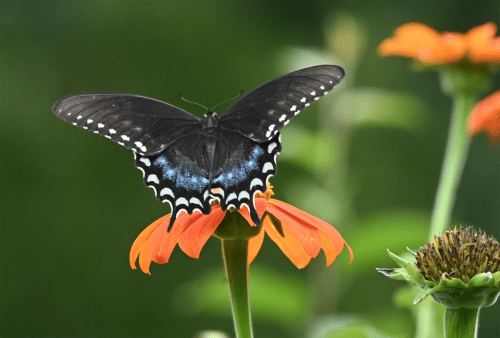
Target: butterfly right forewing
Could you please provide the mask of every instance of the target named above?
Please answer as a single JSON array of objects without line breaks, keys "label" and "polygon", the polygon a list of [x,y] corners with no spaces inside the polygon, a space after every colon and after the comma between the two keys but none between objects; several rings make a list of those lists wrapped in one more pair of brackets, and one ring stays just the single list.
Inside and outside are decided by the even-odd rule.
[{"label": "butterfly right forewing", "polygon": [[302,110],[329,92],[341,81],[345,74],[344,70],[340,66],[330,65],[321,65],[296,71],[270,81],[253,90],[235,103],[221,117],[219,127],[237,132],[258,143],[270,140]]},{"label": "butterfly right forewing", "polygon": [[181,137],[196,133],[201,126],[199,118],[179,108],[161,101],[141,96],[126,94],[100,93],[76,94],[59,100],[52,109],[54,114],[61,119],[76,126],[89,130],[108,138],[133,151],[146,156],[157,154]]}]

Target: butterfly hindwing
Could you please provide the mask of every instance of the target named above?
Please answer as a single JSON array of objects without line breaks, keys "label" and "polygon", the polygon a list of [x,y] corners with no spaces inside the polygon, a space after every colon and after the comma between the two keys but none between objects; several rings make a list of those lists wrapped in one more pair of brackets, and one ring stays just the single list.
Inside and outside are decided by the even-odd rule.
[{"label": "butterfly hindwing", "polygon": [[276,157],[281,151],[281,135],[278,133],[269,141],[262,143],[257,143],[235,132],[222,131],[221,134],[223,138],[230,140],[231,143],[218,142],[219,148],[219,153],[228,153],[225,157],[224,162],[220,164],[219,169],[215,174],[212,183],[212,195],[217,198],[222,209],[224,211],[231,207],[239,210],[246,205],[255,224],[260,225],[261,223],[254,205],[254,197],[257,192],[265,192],[267,188],[267,183],[270,177],[275,175],[277,171]]},{"label": "butterfly hindwing", "polygon": [[146,156],[153,155],[163,150],[170,144],[179,138],[196,132],[200,124],[199,118],[179,108],[161,101],[141,96],[125,94],[99,93],[89,93],[69,96],[58,101],[52,108],[54,114],[63,120],[106,137],[133,151]]},{"label": "butterfly hindwing", "polygon": [[253,90],[235,103],[221,116],[220,123],[221,128],[236,131],[254,141],[261,142],[269,141],[294,117],[302,110],[321,97],[325,95],[337,85],[346,74],[341,67],[332,65],[322,65],[304,69],[291,73],[270,81]]},{"label": "butterfly hindwing", "polygon": [[190,214],[197,210],[205,214],[209,214],[211,210],[209,186],[209,179],[210,171],[207,165],[204,150],[203,135],[199,134],[194,136],[182,137],[173,143],[160,153],[152,156],[143,156],[139,154],[135,154],[134,164],[143,172],[143,180],[145,185],[154,189],[156,197],[160,201],[169,203],[172,211],[171,223],[172,225],[179,213],[183,210]]}]

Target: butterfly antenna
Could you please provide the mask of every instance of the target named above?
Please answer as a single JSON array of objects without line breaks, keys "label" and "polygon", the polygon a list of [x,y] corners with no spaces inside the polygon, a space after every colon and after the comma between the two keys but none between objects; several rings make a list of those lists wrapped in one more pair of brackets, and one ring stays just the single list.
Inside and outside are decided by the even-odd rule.
[{"label": "butterfly antenna", "polygon": [[215,111],[213,110],[218,106],[222,104],[236,99],[242,95],[243,91],[242,89],[241,92],[235,97],[224,101],[219,103],[220,104],[215,105],[211,110],[211,111]]},{"label": "butterfly antenna", "polygon": [[179,93],[180,98],[184,101],[190,103],[198,105],[202,107],[207,111],[209,110],[204,106],[200,104],[195,102],[189,101],[182,97],[181,93]]}]

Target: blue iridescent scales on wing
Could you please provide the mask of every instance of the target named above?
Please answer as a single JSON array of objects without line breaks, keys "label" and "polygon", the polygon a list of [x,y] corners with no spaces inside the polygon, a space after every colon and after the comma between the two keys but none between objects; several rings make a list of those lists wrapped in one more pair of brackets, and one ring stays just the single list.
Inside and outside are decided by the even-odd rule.
[{"label": "blue iridescent scales on wing", "polygon": [[253,223],[260,225],[261,221],[255,209],[254,200],[256,192],[265,192],[269,178],[277,173],[276,157],[281,151],[281,141],[280,130],[304,109],[327,93],[346,75],[340,66],[322,65],[299,70],[263,84],[240,99],[219,117],[215,112],[209,111],[201,119],[181,109],[167,103],[146,97],[128,94],[98,93],[79,94],[60,99],[52,109],[54,114],[62,120],[110,139],[134,152],[135,164],[143,173],[144,184],[154,189],[157,200],[170,203],[172,214],[169,231],[178,215],[184,211],[190,214],[197,210],[207,214],[211,212],[211,201],[217,200],[222,209],[248,207]]}]

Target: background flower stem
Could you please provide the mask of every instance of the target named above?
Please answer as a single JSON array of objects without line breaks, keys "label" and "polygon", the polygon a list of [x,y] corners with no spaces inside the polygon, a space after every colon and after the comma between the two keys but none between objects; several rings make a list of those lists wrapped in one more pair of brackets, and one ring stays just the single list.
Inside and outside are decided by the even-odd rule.
[{"label": "background flower stem", "polygon": [[249,297],[248,288],[249,268],[247,263],[248,247],[248,239],[222,239],[222,245],[223,255],[229,287],[234,322],[237,338],[252,338],[253,336],[251,323]]},{"label": "background flower stem", "polygon": [[[464,166],[466,161],[470,143],[470,138],[466,130],[468,115],[476,101],[474,93],[468,92],[460,92],[453,95],[453,104],[452,113],[443,163],[436,195],[431,221],[429,236],[429,241],[433,241],[434,236],[444,231],[450,222],[457,191]],[[417,338],[428,337],[428,329],[433,330],[432,336],[437,337],[442,333],[441,328],[433,325],[429,328],[429,318],[437,317],[439,307],[436,303],[432,302],[428,307],[420,306],[418,310],[417,321]]]},{"label": "background flower stem", "polygon": [[470,138],[466,130],[467,121],[467,117],[475,102],[475,95],[471,93],[458,93],[453,98],[453,106],[444,159],[434,205],[431,221],[429,240],[433,240],[434,235],[442,233],[448,225],[451,218],[457,190],[466,160],[470,143]]},{"label": "background flower stem", "polygon": [[477,333],[479,314],[479,308],[468,309],[468,308],[453,309],[447,308],[445,311],[444,319],[445,331],[445,338],[472,338],[477,337]]}]

